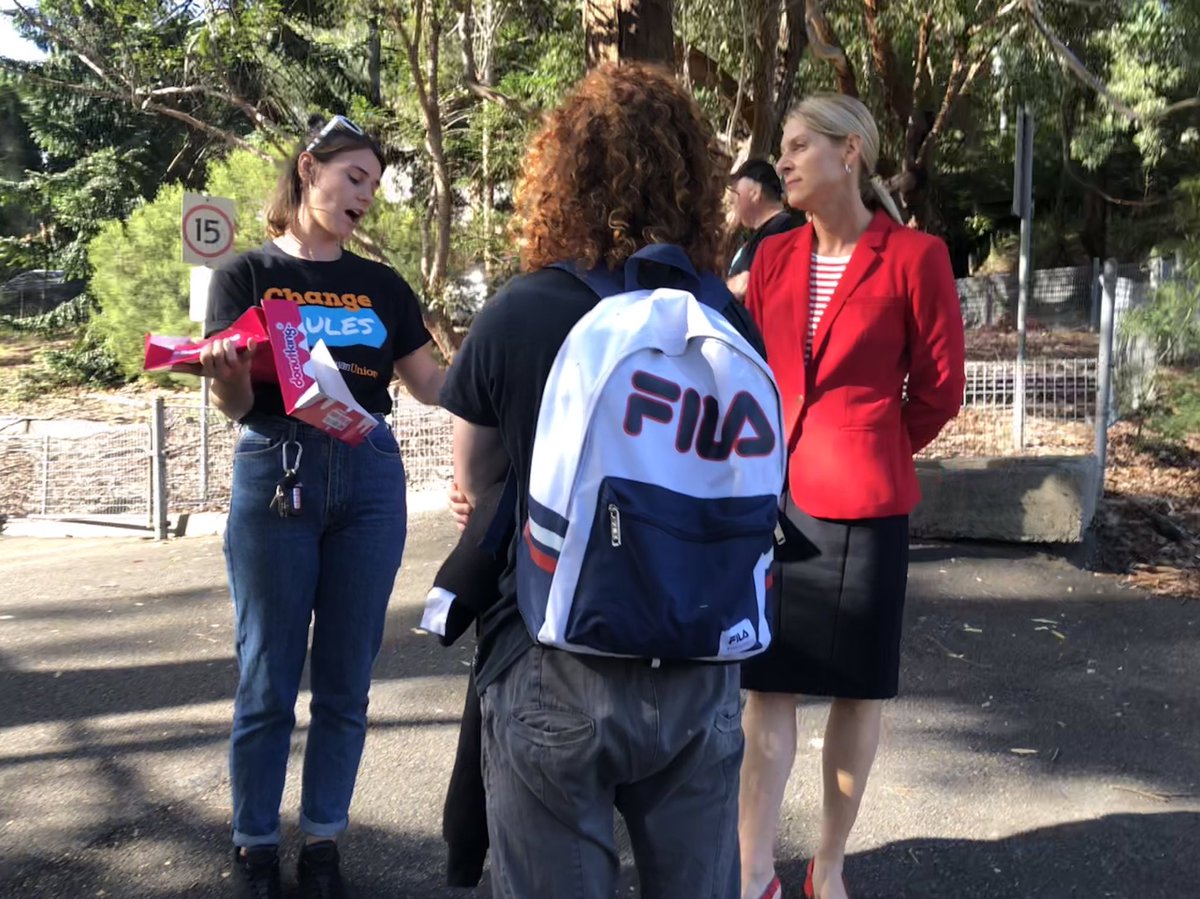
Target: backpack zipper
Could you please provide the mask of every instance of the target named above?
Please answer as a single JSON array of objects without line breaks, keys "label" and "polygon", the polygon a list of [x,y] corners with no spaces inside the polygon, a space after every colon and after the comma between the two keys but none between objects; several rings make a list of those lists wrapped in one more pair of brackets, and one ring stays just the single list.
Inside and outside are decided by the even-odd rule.
[{"label": "backpack zipper", "polygon": [[[738,527],[725,529],[721,531],[701,534],[689,533],[645,515],[634,513],[626,509],[623,514],[633,519],[680,540],[696,543],[712,543],[749,536],[757,532],[757,528]],[[613,548],[622,546],[621,523],[622,512],[616,504],[610,502],[607,506],[610,524],[610,536]]]}]

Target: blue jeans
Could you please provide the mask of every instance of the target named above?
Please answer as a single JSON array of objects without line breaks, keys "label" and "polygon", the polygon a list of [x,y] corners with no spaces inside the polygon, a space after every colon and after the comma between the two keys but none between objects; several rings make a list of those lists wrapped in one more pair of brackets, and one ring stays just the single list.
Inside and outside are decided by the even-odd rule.
[{"label": "blue jeans", "polygon": [[482,696],[483,758],[493,895],[499,899],[613,899],[620,870],[614,834],[614,812],[620,812],[627,826],[643,895],[657,899],[738,899],[740,888],[737,825],[737,804],[742,744],[738,665],[688,665],[653,668],[641,661],[579,655],[533,646],[485,689]]},{"label": "blue jeans", "polygon": [[[225,535],[225,554],[235,614],[236,653],[240,675],[235,704],[230,754],[234,844],[241,846],[277,844],[280,838],[280,808],[298,692],[312,623],[311,677],[311,719],[305,753],[300,824],[305,834],[334,838],[348,826],[348,811],[364,744],[371,670],[382,641],[386,609],[401,560],[406,534],[405,472],[396,441],[382,422],[358,447],[349,446],[304,423],[281,417],[262,417],[247,422],[236,445],[230,510]],[[269,505],[283,471],[284,444],[291,465],[300,446],[301,515],[282,519]]]}]

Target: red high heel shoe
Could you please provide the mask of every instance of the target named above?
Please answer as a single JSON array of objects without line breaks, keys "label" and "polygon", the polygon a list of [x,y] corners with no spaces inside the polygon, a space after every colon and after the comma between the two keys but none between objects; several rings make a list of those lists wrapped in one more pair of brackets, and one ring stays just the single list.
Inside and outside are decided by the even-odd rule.
[{"label": "red high heel shoe", "polygon": [[[816,899],[813,878],[815,862],[815,858],[809,860],[807,867],[806,876],[803,891],[804,899]],[[848,883],[843,873],[842,880],[848,895]]]},{"label": "red high heel shoe", "polygon": [[764,890],[759,899],[782,899],[781,882],[778,876],[775,876]]}]

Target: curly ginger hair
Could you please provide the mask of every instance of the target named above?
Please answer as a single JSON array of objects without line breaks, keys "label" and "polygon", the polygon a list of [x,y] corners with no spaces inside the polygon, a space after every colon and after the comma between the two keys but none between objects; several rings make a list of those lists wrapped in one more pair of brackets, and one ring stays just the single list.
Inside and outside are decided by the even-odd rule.
[{"label": "curly ginger hair", "polygon": [[698,270],[719,271],[724,221],[722,204],[730,162],[694,99],[666,70],[646,64],[605,65],[593,70],[581,80],[530,141],[517,191],[515,229],[523,271],[533,271],[555,262],[574,262],[588,269],[601,264],[615,269],[641,247],[654,243],[674,243],[683,247]]}]

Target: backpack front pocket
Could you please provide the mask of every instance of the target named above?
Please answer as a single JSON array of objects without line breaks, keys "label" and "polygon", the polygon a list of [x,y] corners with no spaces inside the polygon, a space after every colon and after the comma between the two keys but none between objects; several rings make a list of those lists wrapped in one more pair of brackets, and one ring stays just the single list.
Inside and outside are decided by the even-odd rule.
[{"label": "backpack front pocket", "polygon": [[738,658],[758,648],[764,586],[755,582],[763,571],[763,559],[772,546],[779,505],[776,496],[706,499],[686,495],[663,487],[620,478],[605,478],[600,485],[594,517],[564,636],[569,643],[605,653],[648,658],[677,659]]}]

